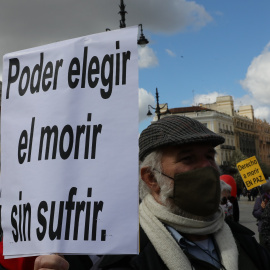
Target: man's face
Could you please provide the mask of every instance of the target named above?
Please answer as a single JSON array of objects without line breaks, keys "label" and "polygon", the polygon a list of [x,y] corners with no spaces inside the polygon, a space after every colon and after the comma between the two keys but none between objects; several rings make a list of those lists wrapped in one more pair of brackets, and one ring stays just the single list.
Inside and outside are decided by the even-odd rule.
[{"label": "man's face", "polygon": [[[175,174],[182,173],[193,170],[201,168],[210,166],[214,168],[218,171],[220,171],[215,161],[215,156],[216,152],[212,146],[207,144],[202,145],[200,144],[189,144],[191,145],[179,146],[171,146],[162,148],[161,168],[162,172],[170,177],[174,178]],[[152,194],[156,201],[165,206],[172,212],[176,214],[179,214],[181,210],[176,206],[171,198],[173,194],[174,185],[174,181],[165,176],[160,174],[156,176],[159,181],[157,182],[158,188],[150,189],[152,190]]]},{"label": "man's face", "polygon": [[[211,166],[218,170],[219,169],[215,161],[215,156],[216,152],[211,145],[203,144],[191,144],[183,146],[169,146],[162,148],[161,171],[165,174],[173,178],[177,173],[181,173],[200,168]],[[159,179],[159,184],[150,185],[151,193],[156,200],[160,203],[168,206],[173,207],[173,201],[169,197],[173,196],[173,191],[174,181],[163,175],[158,175]]]},{"label": "man's face", "polygon": [[[162,149],[161,168],[162,172],[170,177],[174,178],[175,174],[210,166],[214,167],[217,171],[219,169],[215,161],[215,156],[216,152],[212,146],[207,144],[190,144],[183,146],[167,146]],[[157,173],[156,179],[151,172],[150,174],[147,166],[141,169],[141,177],[151,190],[151,193],[157,202],[170,208],[174,208],[173,201],[169,198],[173,195],[174,181],[167,177],[161,174]]]},{"label": "man's face", "polygon": [[161,161],[162,170],[167,176],[173,177],[177,173],[181,173],[200,168],[211,166],[218,170],[219,170],[217,165],[215,161],[215,156],[216,152],[213,146],[205,144],[204,145],[200,144],[189,144],[191,145],[177,146],[170,146],[163,149],[163,153]]},{"label": "man's face", "polygon": [[226,190],[223,190],[221,193],[221,198],[226,197],[228,199],[230,196],[230,192]]}]

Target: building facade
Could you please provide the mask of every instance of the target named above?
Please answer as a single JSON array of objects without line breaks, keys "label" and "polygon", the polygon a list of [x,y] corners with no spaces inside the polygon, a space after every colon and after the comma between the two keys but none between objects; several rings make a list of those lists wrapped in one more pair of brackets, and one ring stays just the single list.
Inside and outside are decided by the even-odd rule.
[{"label": "building facade", "polygon": [[254,111],[252,105],[240,106],[238,111],[235,111],[233,99],[231,96],[220,96],[222,97],[217,97],[216,102],[211,104],[199,104],[201,106],[222,112],[230,116],[231,116],[233,122],[235,147],[236,149],[240,149],[241,152],[248,157],[255,156],[257,155],[258,148],[259,146],[258,133],[256,129],[255,124]]},{"label": "building facade", "polygon": [[[255,156],[268,166],[270,166],[270,124],[254,117],[254,113],[253,106],[251,105],[240,106],[237,112],[234,107],[234,102],[232,96],[220,96],[222,97],[217,97],[216,102],[208,104],[199,103],[199,106],[183,107],[169,109],[167,104],[161,104],[162,109],[161,112],[161,117],[163,117],[171,114],[182,115],[192,118],[194,118],[205,125],[214,132],[219,134],[225,138],[225,142],[216,148],[217,152],[217,161],[219,165],[227,165],[235,149],[239,149],[245,156],[250,157]],[[153,119],[157,121],[157,116]]]},{"label": "building facade", "polygon": [[258,133],[258,148],[257,146],[259,156],[262,162],[270,166],[270,124],[265,121],[258,119],[255,118],[255,127]]}]

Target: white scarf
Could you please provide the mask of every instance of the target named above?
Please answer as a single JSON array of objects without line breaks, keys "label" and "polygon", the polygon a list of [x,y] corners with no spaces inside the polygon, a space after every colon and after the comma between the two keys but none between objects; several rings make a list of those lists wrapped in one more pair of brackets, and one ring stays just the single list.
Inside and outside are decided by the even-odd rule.
[{"label": "white scarf", "polygon": [[227,270],[238,270],[238,252],[236,244],[230,228],[224,221],[224,216],[223,211],[219,210],[217,217],[214,221],[199,221],[179,216],[169,212],[166,207],[156,202],[154,198],[149,194],[144,199],[140,205],[139,210],[141,226],[163,261],[170,270],[192,270],[191,262],[187,258],[178,244],[163,224],[163,222],[171,226],[175,229],[183,233],[206,235],[207,234],[213,234],[221,253],[222,263]]}]

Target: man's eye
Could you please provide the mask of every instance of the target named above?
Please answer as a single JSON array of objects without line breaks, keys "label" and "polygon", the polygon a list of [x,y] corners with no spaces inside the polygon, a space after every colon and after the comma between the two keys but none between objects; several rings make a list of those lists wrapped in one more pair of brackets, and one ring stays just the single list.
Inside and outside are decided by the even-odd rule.
[{"label": "man's eye", "polygon": [[186,157],[182,157],[181,160],[182,161],[187,161],[192,159],[192,157],[190,156],[184,156]]}]

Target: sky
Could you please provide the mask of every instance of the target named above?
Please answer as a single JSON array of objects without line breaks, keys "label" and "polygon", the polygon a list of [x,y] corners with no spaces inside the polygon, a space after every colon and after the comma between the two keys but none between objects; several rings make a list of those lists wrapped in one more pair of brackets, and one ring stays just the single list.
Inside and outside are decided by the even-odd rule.
[{"label": "sky", "polygon": [[[149,40],[149,44],[143,48],[139,47],[139,132],[151,123],[152,118],[146,116],[148,105],[155,106],[155,92],[158,87],[160,103],[168,103],[169,108],[192,106],[201,103],[210,103],[215,102],[217,96],[230,95],[234,98],[235,109],[242,105],[253,105],[255,117],[266,120],[270,123],[270,50],[270,19],[269,15],[270,5],[270,0],[197,0],[193,1],[179,0],[124,0],[126,7],[126,26],[143,24],[144,35]],[[119,28],[119,8],[120,0],[7,0],[0,0],[0,53],[2,57],[8,53],[64,40],[101,32],[108,28],[112,30]],[[2,79],[2,60],[0,66],[0,79]]]}]

